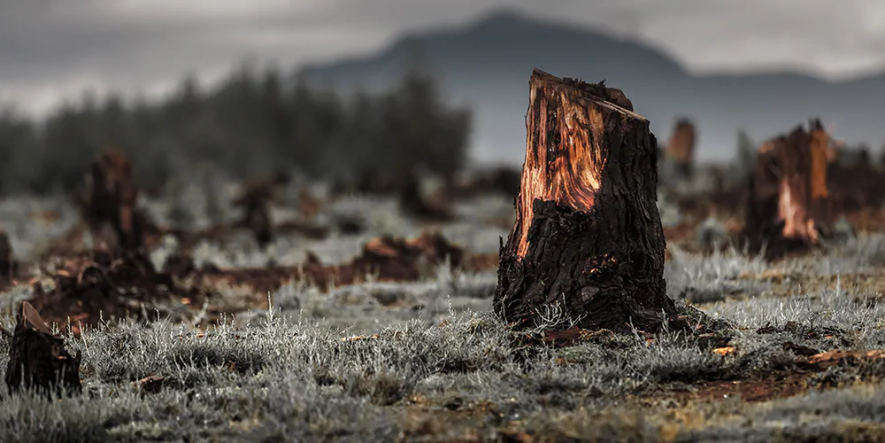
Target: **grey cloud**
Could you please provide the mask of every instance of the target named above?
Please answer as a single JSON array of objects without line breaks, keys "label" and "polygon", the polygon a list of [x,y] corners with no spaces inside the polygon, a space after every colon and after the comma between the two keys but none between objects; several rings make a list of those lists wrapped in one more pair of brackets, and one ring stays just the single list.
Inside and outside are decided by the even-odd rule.
[{"label": "grey cloud", "polygon": [[874,0],[744,0],[722,1],[696,0],[549,0],[542,2],[523,0],[339,0],[254,0],[248,9],[243,1],[225,0],[161,0],[129,2],[110,0],[0,0],[0,98],[19,102],[25,108],[45,107],[52,93],[75,95],[85,83],[93,87],[135,89],[175,83],[186,70],[214,76],[248,55],[290,66],[308,60],[321,60],[376,49],[400,32],[460,23],[495,7],[514,7],[538,15],[611,30],[618,33],[638,36],[661,46],[694,70],[745,70],[757,67],[802,66],[833,76],[885,67],[885,3]]}]

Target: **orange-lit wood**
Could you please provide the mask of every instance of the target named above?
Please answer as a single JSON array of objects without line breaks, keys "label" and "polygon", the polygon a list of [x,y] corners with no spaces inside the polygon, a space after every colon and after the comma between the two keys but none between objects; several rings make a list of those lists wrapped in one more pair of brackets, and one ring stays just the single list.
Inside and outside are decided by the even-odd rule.
[{"label": "orange-lit wood", "polygon": [[828,157],[831,138],[817,120],[811,122],[809,131],[800,126],[789,133],[766,142],[760,149],[749,198],[745,234],[754,249],[765,247],[772,258],[790,249],[819,244],[819,229],[829,221],[828,204],[829,192],[827,179]]},{"label": "orange-lit wood", "polygon": [[516,201],[516,220],[506,243],[502,246],[498,285],[494,303],[496,311],[509,323],[530,324],[539,309],[554,304],[566,305],[570,314],[587,317],[583,326],[622,329],[632,320],[637,327],[653,329],[660,326],[662,315],[675,312],[672,302],[666,297],[663,277],[664,239],[656,204],[656,141],[649,131],[649,121],[633,111],[632,104],[620,90],[567,78],[561,79],[536,69],[530,80],[529,108],[526,116],[527,140],[519,194]]}]

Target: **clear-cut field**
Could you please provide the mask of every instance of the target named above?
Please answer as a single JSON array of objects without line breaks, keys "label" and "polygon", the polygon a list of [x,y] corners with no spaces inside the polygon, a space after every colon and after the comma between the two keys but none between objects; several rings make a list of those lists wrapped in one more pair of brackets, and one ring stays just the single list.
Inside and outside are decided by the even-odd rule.
[{"label": "clear-cut field", "polygon": [[[885,236],[861,233],[858,238],[831,245],[810,254],[771,263],[730,250],[706,256],[693,253],[693,233],[670,243],[665,273],[669,292],[691,327],[710,331],[694,335],[679,331],[621,336],[576,330],[556,310],[544,313],[549,331],[511,332],[490,313],[495,271],[470,272],[439,265],[411,282],[365,281],[324,290],[305,282],[287,283],[263,295],[243,281],[225,285],[198,307],[190,299],[170,298],[154,306],[135,306],[139,320],[110,319],[65,340],[71,353],[82,352],[82,395],[51,402],[28,394],[5,395],[0,405],[0,441],[566,441],[760,441],[804,439],[873,440],[885,438],[882,420],[885,366],[885,343],[885,309],[878,303],[885,293]],[[367,241],[384,233],[411,239],[427,227],[401,215],[393,201],[355,196],[322,208],[318,220],[342,214],[363,214],[368,230],[357,235],[332,234],[321,241],[296,235],[278,237],[267,253],[256,250],[247,234],[201,241],[194,249],[195,263],[211,262],[222,268],[261,267],[271,259],[286,267],[305,262],[309,250],[325,264],[344,263],[356,256]],[[50,199],[13,199],[0,202],[0,217],[18,259],[32,263],[51,240],[62,237],[75,223],[77,213],[63,202]],[[475,254],[495,253],[512,220],[512,199],[488,196],[455,205],[456,220],[437,226],[447,239]],[[2,293],[3,328],[12,331],[12,303],[32,297],[28,280],[10,283]],[[174,247],[169,241],[155,247],[151,258],[161,264]],[[168,201],[147,201],[147,205],[162,222]],[[0,339],[0,372],[6,372],[9,339]],[[279,209],[280,219],[295,216]]]}]

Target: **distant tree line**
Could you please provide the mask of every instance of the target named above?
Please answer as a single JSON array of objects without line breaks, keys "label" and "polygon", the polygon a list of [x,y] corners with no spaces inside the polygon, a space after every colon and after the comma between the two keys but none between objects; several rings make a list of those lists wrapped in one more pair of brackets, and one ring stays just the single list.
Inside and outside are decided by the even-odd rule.
[{"label": "distant tree line", "polygon": [[39,123],[8,110],[0,113],[0,185],[4,191],[48,192],[58,188],[71,189],[79,183],[96,154],[109,147],[121,148],[133,161],[137,181],[144,186],[161,186],[175,173],[191,165],[211,163],[233,178],[297,171],[312,178],[355,179],[374,175],[399,173],[416,169],[449,177],[465,165],[472,114],[467,109],[453,108],[445,104],[433,75],[417,67],[407,69],[397,86],[382,94],[357,93],[347,99],[332,91],[311,86],[299,76],[283,76],[276,68],[257,69],[244,64],[211,89],[202,90],[192,75],[185,78],[175,92],[156,103],[126,102],[114,94],[100,100],[88,97],[75,104],[64,104]]}]

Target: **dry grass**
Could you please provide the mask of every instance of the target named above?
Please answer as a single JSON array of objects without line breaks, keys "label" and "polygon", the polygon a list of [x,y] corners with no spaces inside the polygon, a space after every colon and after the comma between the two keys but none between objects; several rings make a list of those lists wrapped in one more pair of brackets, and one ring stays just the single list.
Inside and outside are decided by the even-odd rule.
[{"label": "dry grass", "polygon": [[[717,333],[732,349],[716,352],[715,346],[672,331],[652,337],[599,335],[564,349],[521,345],[489,311],[495,274],[455,274],[443,266],[435,278],[409,284],[366,282],[325,293],[310,285],[289,284],[272,293],[272,310],[249,309],[200,330],[201,312],[161,307],[143,323],[113,320],[66,341],[70,350],[83,352],[83,395],[51,402],[28,395],[4,395],[0,405],[0,441],[166,441],[754,441],[809,440],[876,441],[885,436],[881,423],[885,407],[885,362],[848,360],[826,367],[808,366],[808,351],[885,349],[885,310],[880,306],[881,240],[867,237],[822,251],[818,256],[770,265],[734,250],[705,257],[677,250],[666,269],[670,294],[695,321],[705,321],[684,302],[729,325]],[[322,243],[287,237],[277,241],[279,260],[293,260],[306,249],[318,251],[330,260],[344,259],[362,237],[334,237]],[[333,210],[369,210],[370,232],[410,233],[417,227],[381,206],[351,199]],[[235,266],[263,262],[267,255],[236,244],[205,244],[201,258]],[[460,243],[482,250],[489,248],[489,228],[471,230],[488,218],[480,214],[445,227]],[[51,224],[9,229],[19,250],[31,251],[63,229]],[[19,201],[0,203],[5,224],[25,224]],[[160,392],[140,391],[138,381],[150,376],[162,378]],[[1,294],[5,306],[28,296],[26,287]],[[8,339],[0,339],[0,375],[5,371]],[[473,209],[497,212],[500,208],[481,201]],[[230,291],[228,306],[235,307],[235,291]],[[1,320],[7,329],[12,321],[6,314]]]}]

